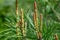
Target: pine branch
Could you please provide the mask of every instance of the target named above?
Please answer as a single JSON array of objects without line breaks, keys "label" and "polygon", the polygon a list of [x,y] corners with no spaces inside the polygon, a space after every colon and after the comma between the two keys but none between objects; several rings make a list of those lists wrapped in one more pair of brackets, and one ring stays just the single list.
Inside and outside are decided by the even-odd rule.
[{"label": "pine branch", "polygon": [[35,0],[34,2],[34,15],[33,13],[34,24],[36,31],[37,38],[39,39],[38,32],[38,20],[37,9],[37,5]]},{"label": "pine branch", "polygon": [[[16,28],[16,35],[19,36],[18,28],[18,21],[19,23],[18,18],[18,0],[16,0],[16,21],[17,19]],[[19,39],[21,38],[17,37],[17,40],[21,40]]]},{"label": "pine branch", "polygon": [[[25,24],[24,26],[25,22],[24,24],[24,18],[23,9],[21,7],[20,14],[21,19],[20,23],[20,27],[23,38],[25,39],[25,34],[26,36],[25,31]],[[23,39],[22,38],[22,40],[23,40]]]}]

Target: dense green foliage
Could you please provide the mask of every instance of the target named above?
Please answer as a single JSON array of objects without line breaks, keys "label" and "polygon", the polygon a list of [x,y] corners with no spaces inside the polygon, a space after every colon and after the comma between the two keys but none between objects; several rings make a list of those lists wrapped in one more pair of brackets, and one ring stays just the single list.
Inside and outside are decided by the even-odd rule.
[{"label": "dense green foliage", "polygon": [[[59,38],[59,40],[60,40],[60,0],[36,0],[37,4],[38,12],[38,14],[39,16],[41,12],[43,15],[43,33],[42,31],[43,35],[42,33],[43,37],[43,40],[54,40],[54,34],[57,34]],[[0,0],[0,40],[17,40],[16,31],[16,9],[15,4],[16,6],[15,1],[17,0]],[[28,24],[26,29],[27,33],[25,34],[27,34],[26,38],[29,40],[37,40],[37,39],[34,27],[33,19],[34,5],[33,7],[34,3],[34,0],[18,0],[18,5],[19,15],[20,17],[20,9],[23,8],[24,16],[25,22],[29,23]],[[23,38],[21,35],[20,31],[19,30],[20,36],[19,34],[19,38]],[[18,21],[20,18],[19,16],[19,18]],[[40,20],[40,19],[39,18],[39,20]]]}]

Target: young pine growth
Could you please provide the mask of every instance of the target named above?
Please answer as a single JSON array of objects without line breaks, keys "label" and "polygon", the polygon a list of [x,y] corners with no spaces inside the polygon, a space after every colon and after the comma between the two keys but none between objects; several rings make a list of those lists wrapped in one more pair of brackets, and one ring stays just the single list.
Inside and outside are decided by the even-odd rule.
[{"label": "young pine growth", "polygon": [[55,40],[58,40],[58,36],[59,35],[55,34]]},{"label": "young pine growth", "polygon": [[42,40],[42,25],[43,21],[42,23],[43,19],[42,21],[43,17],[41,13],[40,15],[40,26],[39,30],[40,28],[39,36],[39,40]]},{"label": "young pine growth", "polygon": [[24,26],[25,22],[24,24],[24,18],[23,9],[21,7],[20,14],[21,20],[20,18],[21,22],[20,20],[20,26],[21,32],[23,37],[25,37],[25,24]]},{"label": "young pine growth", "polygon": [[37,5],[35,0],[34,2],[34,11],[33,18],[34,16],[33,20],[34,18],[34,24],[36,31],[37,38],[39,39],[39,35],[38,30],[39,32],[38,25],[38,18],[37,9]]},{"label": "young pine growth", "polygon": [[40,14],[40,30],[42,33],[42,29],[43,21],[43,16],[44,15]]},{"label": "young pine growth", "polygon": [[[16,17],[18,14],[18,9],[17,4],[17,0],[16,1]],[[17,28],[18,24],[16,22],[16,34],[18,35],[17,29],[19,28]]]},{"label": "young pine growth", "polygon": [[[40,15],[40,28],[38,28],[38,18],[37,9],[37,5],[35,0],[34,3],[34,14],[33,15],[34,19],[34,23],[37,35],[38,39],[38,40],[42,40],[42,20],[43,18],[41,13]],[[40,29],[40,33],[39,31]]]},{"label": "young pine growth", "polygon": [[16,16],[18,16],[18,0],[16,0]]},{"label": "young pine growth", "polygon": [[17,23],[19,23],[18,18],[18,0],[16,0],[16,19],[17,21],[16,26],[16,30],[17,40],[20,40],[19,36],[18,38],[19,34],[19,30],[18,32],[19,27],[18,29],[19,24]]}]

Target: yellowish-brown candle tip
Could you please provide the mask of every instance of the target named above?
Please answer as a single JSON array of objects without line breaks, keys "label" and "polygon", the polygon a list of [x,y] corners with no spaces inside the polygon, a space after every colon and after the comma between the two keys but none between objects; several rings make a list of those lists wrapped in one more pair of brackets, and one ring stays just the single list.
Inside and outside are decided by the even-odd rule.
[{"label": "yellowish-brown candle tip", "polygon": [[58,40],[58,36],[59,35],[55,34],[55,40]]}]

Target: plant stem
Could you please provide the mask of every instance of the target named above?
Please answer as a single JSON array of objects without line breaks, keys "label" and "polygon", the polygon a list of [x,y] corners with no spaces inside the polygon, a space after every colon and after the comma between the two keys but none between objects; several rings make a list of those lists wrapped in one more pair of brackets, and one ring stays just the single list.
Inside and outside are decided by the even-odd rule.
[{"label": "plant stem", "polygon": [[[23,37],[25,37],[25,33],[24,22],[24,16],[22,7],[20,11],[21,21],[21,32]],[[23,40],[23,39],[22,38],[22,40]]]},{"label": "plant stem", "polygon": [[41,13],[40,15],[40,29],[39,36],[39,40],[42,40],[42,21],[43,17]]},{"label": "plant stem", "polygon": [[37,5],[35,0],[34,2],[34,16],[33,14],[34,19],[34,23],[36,31],[37,37],[38,39],[38,20],[37,9]]},{"label": "plant stem", "polygon": [[18,16],[18,0],[16,0],[16,16]]},{"label": "plant stem", "polygon": [[21,39],[17,36],[19,36],[18,27],[18,0],[16,0],[16,19],[17,21],[16,26],[16,30],[17,40],[19,40]]}]

